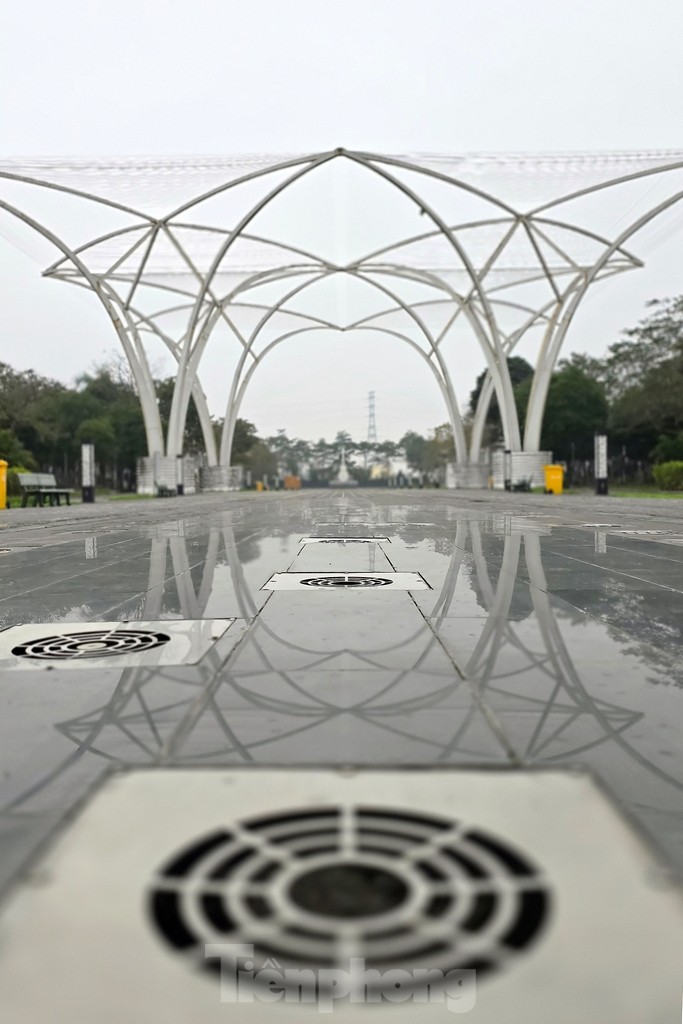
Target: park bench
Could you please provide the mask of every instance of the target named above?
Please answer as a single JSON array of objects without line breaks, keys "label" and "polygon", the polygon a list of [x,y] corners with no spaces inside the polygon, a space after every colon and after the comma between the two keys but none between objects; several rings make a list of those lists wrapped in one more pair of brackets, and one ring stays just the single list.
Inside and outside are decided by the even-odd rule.
[{"label": "park bench", "polygon": [[177,496],[177,488],[173,488],[163,484],[155,482],[155,497],[173,497]]},{"label": "park bench", "polygon": [[19,473],[17,475],[22,492],[22,498],[21,507],[27,507],[29,498],[33,497],[35,506],[43,507],[45,498],[47,498],[51,507],[55,504],[60,505],[60,497],[65,496],[67,505],[70,505],[71,489],[58,487],[54,475],[50,473]]}]

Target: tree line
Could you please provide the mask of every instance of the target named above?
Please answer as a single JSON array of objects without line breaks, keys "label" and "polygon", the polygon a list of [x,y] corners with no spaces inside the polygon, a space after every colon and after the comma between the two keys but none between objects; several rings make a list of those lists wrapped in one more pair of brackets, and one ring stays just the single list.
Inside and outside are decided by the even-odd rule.
[{"label": "tree line", "polygon": [[[610,346],[602,359],[578,353],[560,362],[551,379],[540,447],[551,450],[556,461],[591,460],[595,432],[607,432],[612,450],[625,451],[631,459],[665,463],[683,458],[683,295],[672,299],[653,300],[645,317]],[[134,385],[124,358],[115,358],[80,377],[72,386],[0,363],[0,456],[15,467],[54,472],[62,482],[76,484],[82,442],[95,443],[100,484],[118,488],[133,485],[136,459],[147,451],[143,419]],[[337,474],[343,448],[351,474],[362,483],[372,479],[374,468],[402,455],[413,472],[430,477],[455,457],[451,425],[437,425],[426,437],[409,429],[399,441],[359,442],[341,430],[332,441],[292,438],[283,430],[262,439],[251,422],[238,418],[231,461],[251,471],[255,479],[278,474],[308,475],[312,483],[324,483]],[[508,361],[520,423],[523,429],[534,368],[520,356],[511,356]],[[203,452],[204,441],[196,408],[190,403],[185,430],[184,451],[190,454]],[[167,428],[175,380],[171,377],[154,382],[162,423]],[[503,434],[495,395],[486,417],[485,444],[502,444]],[[486,373],[478,376],[466,413],[465,428],[469,431]],[[212,425],[218,440],[223,421],[213,418]]]},{"label": "tree line", "polygon": [[265,445],[272,455],[271,472],[278,471],[300,475],[304,472],[311,483],[326,483],[338,473],[343,451],[349,473],[361,484],[371,482],[378,467],[386,473],[392,460],[404,459],[412,472],[421,476],[432,474],[455,457],[452,430],[448,423],[434,428],[427,438],[413,431],[407,431],[399,441],[386,440],[377,442],[355,441],[347,431],[339,431],[332,442],[321,437],[317,442],[288,437],[284,429],[265,439]]},{"label": "tree line", "polygon": [[[32,370],[20,371],[0,362],[0,457],[16,470],[53,472],[62,482],[77,485],[82,443],[94,443],[96,452],[98,484],[123,490],[134,485],[136,460],[147,453],[147,443],[139,398],[125,361],[117,357],[80,376],[72,387],[41,375]],[[204,440],[196,408],[191,400],[185,429],[184,450],[191,455],[204,451]],[[236,455],[245,459],[258,440],[256,428],[247,421],[239,419],[236,426],[234,448]],[[167,429],[175,378],[155,380],[156,395],[163,427]],[[218,440],[223,422],[213,418],[212,425]]]},{"label": "tree line", "polygon": [[[95,444],[99,485],[120,489],[133,488],[136,459],[148,452],[142,414],[134,383],[124,360],[117,357],[80,376],[72,387],[30,371],[20,371],[0,362],[0,456],[16,470],[54,472],[60,480],[77,487],[82,442]],[[449,426],[437,427],[427,439],[410,430],[399,442],[383,441],[375,444],[354,441],[348,433],[341,430],[330,443],[321,437],[317,442],[288,437],[284,429],[267,438],[260,438],[255,425],[240,417],[236,423],[231,461],[250,471],[255,480],[274,475],[307,473],[312,483],[324,483],[337,474],[343,449],[350,471],[361,483],[369,480],[373,467],[405,453],[411,470],[428,473],[453,457],[452,435]],[[184,453],[197,454],[204,452],[204,440],[197,411],[191,400],[185,428]],[[173,377],[154,381],[163,429],[168,425],[175,381]],[[224,421],[213,417],[212,424],[218,444]]]},{"label": "tree line", "polygon": [[[620,339],[610,345],[602,358],[576,353],[561,361],[551,380],[542,431],[541,449],[552,450],[555,461],[568,461],[593,458],[593,437],[596,432],[608,434],[611,452],[625,452],[629,458],[658,464],[683,458],[683,295],[672,299],[655,299],[648,303],[649,313],[634,327],[623,331]],[[523,429],[534,369],[523,358],[512,356],[508,360],[520,424]],[[495,395],[487,416],[486,439],[489,444],[502,443],[502,429]],[[482,372],[470,397],[469,418],[473,416],[485,376]]]}]

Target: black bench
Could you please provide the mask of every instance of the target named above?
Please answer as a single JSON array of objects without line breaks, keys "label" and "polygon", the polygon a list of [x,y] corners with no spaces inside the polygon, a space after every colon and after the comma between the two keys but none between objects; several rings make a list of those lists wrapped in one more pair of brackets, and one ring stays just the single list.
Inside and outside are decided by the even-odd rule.
[{"label": "black bench", "polygon": [[177,488],[172,488],[164,484],[159,483],[155,481],[155,497],[177,497]]},{"label": "black bench", "polygon": [[47,498],[51,507],[55,504],[60,505],[60,500],[63,495],[66,500],[66,504],[70,506],[70,497],[73,491],[67,488],[58,487],[54,475],[46,473],[18,473],[18,478],[22,491],[22,498],[21,507],[27,507],[29,498],[33,497],[35,506],[43,507],[45,498]]}]

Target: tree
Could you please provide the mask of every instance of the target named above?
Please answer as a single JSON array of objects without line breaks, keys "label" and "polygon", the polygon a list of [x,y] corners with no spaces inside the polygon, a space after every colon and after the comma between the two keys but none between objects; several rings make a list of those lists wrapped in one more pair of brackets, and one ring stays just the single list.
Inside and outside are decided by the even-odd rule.
[{"label": "tree", "polygon": [[660,435],[650,454],[655,463],[660,463],[672,461],[683,461],[683,431],[673,436]]},{"label": "tree", "polygon": [[[193,397],[191,397],[188,407],[183,440],[183,449],[185,453],[192,454],[203,452],[206,446],[201,425]],[[170,377],[155,383],[160,415],[164,432],[168,430],[168,425],[176,381],[176,377]]]},{"label": "tree", "polygon": [[650,456],[662,462],[664,451],[679,451],[675,441],[683,426],[683,295],[673,299],[654,300],[647,304],[652,311],[633,328],[624,331],[620,340],[609,346],[607,354],[603,360],[577,355],[571,357],[575,365],[582,365],[591,376],[604,383],[610,406],[608,429],[612,441],[627,446],[630,456],[643,459]]},{"label": "tree", "polygon": [[257,440],[250,450],[245,460],[246,467],[251,470],[253,475],[256,480],[262,480],[264,476],[277,473],[277,458],[263,441]]},{"label": "tree", "polygon": [[654,311],[642,320],[633,328],[624,331],[622,339],[609,346],[608,354],[604,362],[604,378],[608,396],[612,401],[639,387],[652,372],[680,358],[683,353],[683,295],[673,299],[653,300],[646,305]]},{"label": "tree", "polygon": [[[603,385],[574,365],[566,364],[551,377],[542,429],[541,448],[551,450],[555,460],[568,460],[574,456],[580,458],[591,458],[593,454],[594,434],[606,430],[608,415],[608,405]],[[515,388],[515,398],[520,424],[524,424],[532,380],[528,378]]]},{"label": "tree", "polygon": [[[497,396],[494,390],[489,406],[485,423],[484,442],[486,446],[503,439],[503,432]],[[532,379],[534,372],[533,367],[522,357],[510,356],[507,360],[511,381],[514,389],[525,381]],[[468,410],[468,416],[470,420],[474,417],[482,388],[489,371],[484,369],[477,377],[474,388],[470,394]]]},{"label": "tree", "polygon": [[571,353],[567,358],[559,361],[558,370],[568,365],[577,368],[587,376],[604,384],[606,375],[606,370],[604,361],[584,353]]},{"label": "tree", "polygon": [[237,418],[234,430],[231,457],[231,464],[244,464],[247,454],[257,439],[257,431],[255,426],[247,420],[241,418]]},{"label": "tree", "polygon": [[266,439],[266,445],[276,454],[279,464],[284,472],[296,475],[300,473],[300,467],[303,462],[309,461],[311,453],[311,447],[308,442],[298,439],[289,439],[284,429],[279,429],[276,435]]},{"label": "tree", "polygon": [[[533,368],[524,358],[516,356],[507,357],[507,363],[513,388],[528,378],[532,377],[534,372]],[[481,391],[485,380],[489,373],[488,369],[484,369],[477,377],[474,388],[470,394],[468,411],[470,416],[474,416]],[[500,421],[496,392],[494,392],[487,417],[487,422]]]},{"label": "tree", "polygon": [[85,443],[94,444],[98,461],[107,462],[115,461],[118,449],[116,433],[110,419],[104,415],[84,420],[79,426],[76,432],[76,439],[80,444]]},{"label": "tree", "polygon": [[427,439],[423,452],[423,464],[421,468],[428,473],[440,469],[455,458],[455,448],[452,428],[450,423],[445,423],[433,429],[431,437]]},{"label": "tree", "polygon": [[405,453],[406,460],[409,466],[413,469],[419,471],[423,470],[424,456],[424,451],[426,443],[426,439],[421,435],[413,431],[409,431],[400,439],[399,444]]},{"label": "tree", "polygon": [[10,467],[14,466],[29,469],[33,469],[37,466],[31,453],[23,447],[16,435],[10,430],[4,429],[0,429],[0,458],[8,463]]},{"label": "tree", "polygon": [[386,459],[395,458],[398,454],[400,445],[396,442],[389,441],[385,441],[377,444],[374,448],[381,459]]},{"label": "tree", "polygon": [[11,430],[24,449],[34,454],[37,462],[41,462],[44,454],[43,447],[45,440],[49,440],[53,431],[48,411],[49,404],[67,392],[64,386],[55,381],[40,376],[32,370],[18,372],[5,363],[0,363],[0,428]]}]

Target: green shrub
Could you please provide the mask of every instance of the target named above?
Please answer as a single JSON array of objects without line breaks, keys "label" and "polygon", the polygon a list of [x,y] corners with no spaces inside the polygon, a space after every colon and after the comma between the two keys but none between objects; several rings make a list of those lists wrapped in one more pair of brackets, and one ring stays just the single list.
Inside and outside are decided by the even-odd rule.
[{"label": "green shrub", "polygon": [[19,496],[21,493],[21,489],[18,477],[18,474],[23,473],[29,473],[33,471],[24,467],[15,465],[7,467],[7,493],[8,497],[15,496]]},{"label": "green shrub", "polygon": [[675,436],[660,435],[657,443],[649,455],[655,463],[659,464],[683,459],[683,431]]},{"label": "green shrub", "polygon": [[660,489],[670,491],[683,490],[683,461],[669,461],[654,466],[652,470],[655,482]]}]

